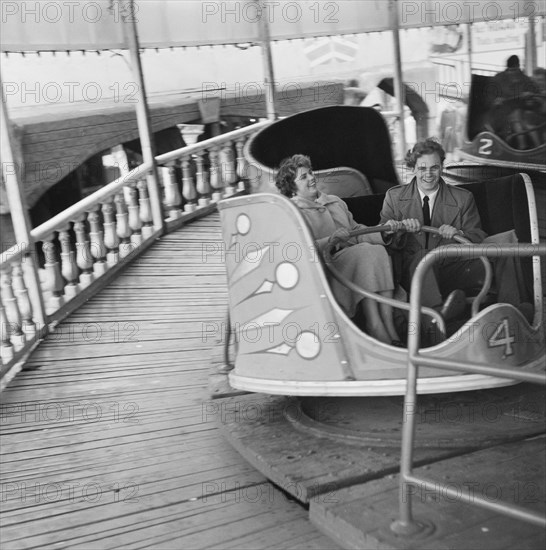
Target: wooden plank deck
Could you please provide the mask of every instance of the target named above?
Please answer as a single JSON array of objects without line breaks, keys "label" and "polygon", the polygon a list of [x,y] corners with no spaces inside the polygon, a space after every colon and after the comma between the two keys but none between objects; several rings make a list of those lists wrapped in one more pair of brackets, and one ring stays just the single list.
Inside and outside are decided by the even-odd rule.
[{"label": "wooden plank deck", "polygon": [[[421,536],[396,536],[389,527],[397,517],[399,482],[397,474],[337,491],[338,502],[314,501],[310,507],[310,518],[317,526],[348,548],[373,550],[389,548],[398,550],[439,549],[462,550],[470,549],[521,550],[540,550],[546,546],[546,533],[543,526],[532,525],[462,501],[459,497],[440,489],[436,495],[422,484],[417,484],[412,500],[414,518],[426,527]],[[468,489],[472,498],[479,497],[490,503],[509,502],[544,516],[546,505],[544,498],[546,450],[544,436],[533,439],[509,443],[440,461],[414,470],[414,474],[438,484],[444,484],[458,495]]]},{"label": "wooden plank deck", "polygon": [[175,549],[222,548],[338,548],[309,522],[307,510],[275,487],[251,466],[223,439],[215,424],[219,414],[225,414],[218,401],[210,401],[206,387],[212,347],[218,339],[228,302],[224,268],[220,250],[221,237],[218,214],[213,214],[162,238],[156,245],[131,264],[121,276],[61,324],[32,355],[25,368],[1,395],[0,539],[3,550],[26,548],[82,548],[86,549],[133,548]]}]

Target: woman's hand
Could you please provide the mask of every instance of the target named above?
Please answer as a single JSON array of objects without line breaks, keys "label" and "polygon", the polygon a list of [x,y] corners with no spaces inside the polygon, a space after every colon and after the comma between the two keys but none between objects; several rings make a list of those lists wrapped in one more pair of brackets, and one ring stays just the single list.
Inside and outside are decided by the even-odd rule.
[{"label": "woman's hand", "polygon": [[392,220],[392,219],[387,221],[383,224],[386,226],[389,226],[389,230],[383,233],[387,234],[391,234],[401,230],[405,228],[402,221]]},{"label": "woman's hand", "polygon": [[402,220],[403,227],[404,225],[405,230],[411,233],[418,232],[421,230],[421,222],[417,219],[413,218],[410,218]]},{"label": "woman's hand", "polygon": [[344,228],[337,228],[334,232],[328,239],[328,245],[330,246],[337,245],[339,249],[344,248],[351,245],[346,241],[350,238],[350,234],[348,230]]}]

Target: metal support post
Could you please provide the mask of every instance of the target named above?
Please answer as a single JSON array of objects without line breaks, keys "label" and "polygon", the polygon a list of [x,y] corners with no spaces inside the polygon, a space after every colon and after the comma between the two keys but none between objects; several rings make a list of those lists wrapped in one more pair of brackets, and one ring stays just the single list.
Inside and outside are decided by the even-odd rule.
[{"label": "metal support post", "polygon": [[397,102],[397,108],[399,115],[399,133],[398,154],[399,158],[403,159],[406,152],[406,140],[404,116],[405,97],[403,80],[400,41],[399,32],[398,5],[396,0],[389,0],[389,6],[391,14],[391,26],[393,35],[394,43],[395,71],[394,76],[394,89]]},{"label": "metal support post", "polygon": [[131,71],[138,85],[136,111],[139,135],[144,163],[152,163],[151,175],[147,177],[154,228],[164,230],[165,224],[161,204],[159,180],[157,165],[155,159],[155,146],[150,121],[144,80],[140,56],[136,19],[133,15],[134,11],[134,0],[130,0],[130,8],[128,16],[123,17],[124,26],[127,31],[126,36],[129,48]]},{"label": "metal support post", "polygon": [[16,240],[18,245],[27,244],[30,255],[26,260],[30,262],[30,267],[26,272],[30,278],[26,282],[30,297],[33,310],[33,316],[41,331],[45,327],[46,321],[45,307],[33,249],[34,244],[30,234],[31,227],[22,184],[20,177],[23,167],[17,164],[12,145],[12,137],[2,79],[0,74],[1,101],[2,105],[0,113],[0,136],[2,175],[6,189],[6,193]]},{"label": "metal support post", "polygon": [[266,109],[268,120],[275,120],[277,116],[275,106],[275,85],[269,28],[268,15],[268,8],[258,0],[254,0],[258,3],[258,9],[260,14],[259,19],[259,36],[261,44],[261,48],[264,74]]}]

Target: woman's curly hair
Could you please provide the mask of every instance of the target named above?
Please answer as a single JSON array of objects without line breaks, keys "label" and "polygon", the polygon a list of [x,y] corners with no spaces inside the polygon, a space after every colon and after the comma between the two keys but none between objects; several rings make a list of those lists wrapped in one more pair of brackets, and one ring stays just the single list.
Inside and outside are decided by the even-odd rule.
[{"label": "woman's curly hair", "polygon": [[418,159],[423,155],[437,153],[442,164],[444,162],[446,154],[441,144],[435,138],[429,138],[416,143],[412,149],[408,151],[405,157],[406,166],[412,169],[414,168]]},{"label": "woman's curly hair", "polygon": [[296,194],[297,188],[295,181],[298,168],[304,167],[305,168],[312,169],[311,161],[308,156],[300,154],[295,154],[293,156],[283,159],[280,164],[275,180],[275,186],[279,189],[280,193],[290,198]]}]

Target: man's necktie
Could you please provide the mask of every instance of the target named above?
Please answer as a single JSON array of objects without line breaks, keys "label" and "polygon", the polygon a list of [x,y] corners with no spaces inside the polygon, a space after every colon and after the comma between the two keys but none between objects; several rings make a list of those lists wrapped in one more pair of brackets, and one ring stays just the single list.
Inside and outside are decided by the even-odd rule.
[{"label": "man's necktie", "polygon": [[[424,225],[429,226],[431,225],[431,221],[429,203],[429,197],[425,195],[423,199],[423,219]],[[425,236],[425,245],[428,249],[429,234],[430,233],[426,233]]]},{"label": "man's necktie", "polygon": [[429,198],[430,197],[426,196],[423,199],[423,219],[424,225],[430,226],[431,225],[431,221],[429,203]]}]

